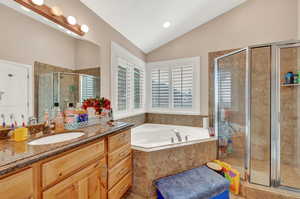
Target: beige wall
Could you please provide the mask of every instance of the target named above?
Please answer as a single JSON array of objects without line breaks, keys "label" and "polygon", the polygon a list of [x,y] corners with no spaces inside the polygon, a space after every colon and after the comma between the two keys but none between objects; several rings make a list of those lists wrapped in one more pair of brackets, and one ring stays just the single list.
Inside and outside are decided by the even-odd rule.
[{"label": "beige wall", "polygon": [[101,47],[101,93],[103,96],[110,97],[110,64],[111,56],[110,58],[111,41],[114,41],[122,46],[132,53],[136,56],[143,60],[146,60],[146,55],[138,48],[108,24],[94,13],[78,0],[45,0],[46,4],[51,5],[49,6],[57,5],[61,8],[66,16],[71,15],[75,15],[79,24],[85,23],[90,27],[90,31],[84,38],[97,44]]},{"label": "beige wall", "polygon": [[94,44],[95,43],[88,42],[84,40],[76,40],[75,57],[75,68],[78,69],[84,69],[91,68],[100,67],[101,63],[100,54],[101,56],[101,51],[100,47]]},{"label": "beige wall", "polygon": [[201,104],[202,114],[208,114],[208,52],[245,47],[249,45],[284,40],[297,39],[297,9],[298,5],[296,0],[248,0],[246,3],[219,17],[202,26],[201,26],[186,34],[151,52],[147,56],[147,61],[151,62],[179,58],[197,56],[201,56]]},{"label": "beige wall", "polygon": [[[75,46],[74,39],[63,33],[32,19],[2,5],[0,5],[0,27],[7,27],[5,30],[1,29],[0,44],[0,59],[4,59],[21,63],[33,65],[34,60],[35,61],[63,67],[74,68],[76,64],[75,59],[76,52],[74,52]],[[76,16],[78,23],[81,24],[86,23],[90,28],[90,32],[83,37],[85,39],[94,43],[100,46],[101,87],[101,95],[108,97],[110,97],[110,55],[111,41],[115,41],[131,52],[133,54],[143,60],[147,60],[145,54],[128,40],[80,2],[80,0],[45,0],[46,4],[51,6],[56,5],[60,7],[66,16],[71,15]],[[83,68],[91,68],[90,63],[96,63],[96,60],[87,63],[87,60],[80,58],[76,60],[83,65]],[[12,21],[16,22],[13,26],[11,23]]]},{"label": "beige wall", "polygon": [[31,65],[36,61],[53,65],[70,68],[74,68],[75,54],[75,39],[42,23],[34,20],[12,9],[0,4],[0,25],[1,29],[0,40],[0,59],[21,63]]}]

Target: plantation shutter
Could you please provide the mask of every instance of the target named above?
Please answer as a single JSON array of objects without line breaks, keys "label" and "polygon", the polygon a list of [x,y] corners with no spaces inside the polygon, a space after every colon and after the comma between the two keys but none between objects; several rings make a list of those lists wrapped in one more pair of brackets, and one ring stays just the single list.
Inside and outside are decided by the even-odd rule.
[{"label": "plantation shutter", "polygon": [[80,84],[81,88],[80,90],[81,102],[82,102],[87,99],[94,98],[96,97],[96,90],[95,92],[96,84],[96,79],[95,81],[94,77],[83,75],[81,75],[80,78]]},{"label": "plantation shutter", "polygon": [[134,69],[133,73],[134,79],[134,109],[139,109],[143,107],[144,89],[144,73],[141,69],[135,68]]},{"label": "plantation shutter", "polygon": [[169,69],[167,68],[161,68],[157,69],[152,69],[151,73],[152,87],[152,107],[155,108],[168,108],[169,106],[170,92],[169,73]]},{"label": "plantation shutter", "polygon": [[220,107],[223,108],[231,108],[232,98],[232,75],[230,71],[220,70],[218,74],[219,82],[219,93]]},{"label": "plantation shutter", "polygon": [[128,64],[123,60],[119,59],[119,62],[117,70],[117,105],[118,111],[125,111],[129,109],[130,95],[130,72]]},{"label": "plantation shutter", "polygon": [[193,104],[193,67],[191,66],[178,66],[180,67],[176,67],[172,68],[172,78],[173,104],[174,108],[192,108]]}]

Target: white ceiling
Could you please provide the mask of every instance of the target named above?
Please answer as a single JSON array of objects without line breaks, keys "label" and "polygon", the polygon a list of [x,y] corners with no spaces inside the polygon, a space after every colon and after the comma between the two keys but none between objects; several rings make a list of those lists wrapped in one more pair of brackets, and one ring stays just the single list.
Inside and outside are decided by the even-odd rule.
[{"label": "white ceiling", "polygon": [[[247,0],[82,0],[80,1],[92,10],[103,19],[146,53],[147,53],[180,36],[205,23],[220,15],[245,2]],[[171,26],[167,29],[163,28],[163,24],[167,21],[171,21]]]}]

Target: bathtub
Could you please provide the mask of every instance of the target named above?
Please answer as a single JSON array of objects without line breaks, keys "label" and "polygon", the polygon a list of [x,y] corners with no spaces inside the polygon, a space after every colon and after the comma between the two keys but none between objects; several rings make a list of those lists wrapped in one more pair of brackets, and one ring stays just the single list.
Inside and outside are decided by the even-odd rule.
[{"label": "bathtub", "polygon": [[[173,125],[151,124],[143,124],[143,125],[136,127],[132,129],[132,136],[131,140],[132,148],[136,150],[140,150],[145,152],[149,152],[153,151],[160,150],[177,147],[198,143],[215,140],[217,139],[214,137],[210,137],[208,129],[200,128],[196,127],[180,126]],[[181,137],[177,137],[176,135],[177,134]]]},{"label": "bathtub", "polygon": [[[143,198],[156,198],[156,190],[153,185],[153,181],[162,177],[173,175],[190,169],[202,166],[204,163],[217,159],[217,139],[214,137],[210,137],[207,129],[194,127],[168,125],[152,124],[144,124],[132,129],[133,164],[134,164],[133,168],[134,182],[132,188],[132,193]],[[180,135],[183,141],[179,141],[175,133],[175,132]]]}]

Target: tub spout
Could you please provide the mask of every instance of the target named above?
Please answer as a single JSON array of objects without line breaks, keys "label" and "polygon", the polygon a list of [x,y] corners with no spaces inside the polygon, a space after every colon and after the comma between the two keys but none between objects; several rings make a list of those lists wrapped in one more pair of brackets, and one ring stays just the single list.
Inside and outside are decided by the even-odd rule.
[{"label": "tub spout", "polygon": [[182,138],[178,130],[176,129],[173,130],[179,142],[182,142]]}]

